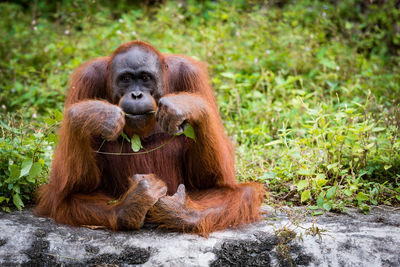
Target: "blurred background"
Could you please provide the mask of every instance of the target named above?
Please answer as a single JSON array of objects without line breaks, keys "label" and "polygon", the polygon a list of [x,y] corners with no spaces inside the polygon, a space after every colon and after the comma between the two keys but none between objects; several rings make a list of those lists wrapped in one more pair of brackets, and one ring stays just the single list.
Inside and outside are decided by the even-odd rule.
[{"label": "blurred background", "polygon": [[0,207],[5,211],[20,209],[34,201],[34,192],[38,185],[47,181],[53,150],[58,141],[57,130],[62,119],[63,105],[68,78],[80,64],[95,57],[110,55],[117,46],[130,40],[142,40],[150,43],[164,53],[184,54],[206,62],[225,127],[236,149],[237,180],[241,181],[252,180],[264,183],[269,190],[267,204],[307,205],[315,216],[329,210],[340,211],[349,206],[357,206],[367,213],[371,205],[398,205],[400,201],[400,97],[400,1],[381,0],[307,1],[75,1],[23,1],[1,1],[0,6],[0,190]]}]

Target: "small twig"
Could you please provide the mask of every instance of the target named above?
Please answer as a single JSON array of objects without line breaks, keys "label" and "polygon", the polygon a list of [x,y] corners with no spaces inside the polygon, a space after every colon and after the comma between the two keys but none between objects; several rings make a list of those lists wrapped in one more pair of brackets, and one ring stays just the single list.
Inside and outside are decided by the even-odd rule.
[{"label": "small twig", "polygon": [[103,141],[97,151],[97,152],[101,152],[100,151],[106,140],[104,138]]},{"label": "small twig", "polygon": [[[101,147],[96,151],[95,152],[95,153],[109,155],[126,156],[131,155],[135,155],[146,154],[154,151],[160,149],[172,141],[176,136],[177,135],[174,135],[168,140],[164,143],[159,146],[152,149],[140,152],[135,152],[125,153],[103,152],[99,151]],[[122,150],[122,145],[121,147],[121,152]]]},{"label": "small twig", "polygon": [[124,141],[125,140],[123,137],[122,141],[119,154],[121,154],[123,149]]}]

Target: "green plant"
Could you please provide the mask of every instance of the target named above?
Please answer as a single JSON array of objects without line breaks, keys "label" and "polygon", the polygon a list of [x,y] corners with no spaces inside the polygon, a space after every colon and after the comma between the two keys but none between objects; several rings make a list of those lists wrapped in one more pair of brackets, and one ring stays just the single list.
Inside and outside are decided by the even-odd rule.
[{"label": "green plant", "polygon": [[52,154],[53,146],[57,141],[57,137],[53,132],[55,124],[61,120],[62,116],[60,112],[55,112],[55,118],[46,119],[51,124],[45,124],[45,128],[31,129],[32,125],[24,124],[23,120],[19,119],[17,115],[11,116],[3,116],[0,121],[1,140],[0,149],[0,205],[3,211],[10,211],[10,207],[14,206],[21,210],[26,202],[31,202],[34,195],[34,192],[38,185],[46,181]]}]

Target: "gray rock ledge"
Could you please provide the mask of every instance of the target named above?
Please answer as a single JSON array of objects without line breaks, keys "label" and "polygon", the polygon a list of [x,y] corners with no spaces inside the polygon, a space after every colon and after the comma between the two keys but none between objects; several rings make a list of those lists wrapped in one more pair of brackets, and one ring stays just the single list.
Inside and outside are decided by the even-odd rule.
[{"label": "gray rock ledge", "polygon": [[132,266],[136,265],[151,266],[374,266],[400,266],[400,209],[384,208],[373,208],[370,215],[365,215],[355,210],[349,210],[347,214],[328,213],[314,218],[305,214],[305,210],[300,208],[275,211],[270,208],[265,208],[269,213],[262,222],[239,228],[212,233],[207,239],[196,235],[165,232],[155,229],[150,224],[140,231],[116,232],[101,229],[96,230],[80,227],[73,227],[57,224],[49,219],[35,217],[30,209],[20,212],[4,213],[0,212],[0,266]]}]

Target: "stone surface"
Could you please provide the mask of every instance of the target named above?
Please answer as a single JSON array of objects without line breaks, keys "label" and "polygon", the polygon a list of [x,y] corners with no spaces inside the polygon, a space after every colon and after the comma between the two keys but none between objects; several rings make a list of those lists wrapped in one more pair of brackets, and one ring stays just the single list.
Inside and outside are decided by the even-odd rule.
[{"label": "stone surface", "polygon": [[362,214],[355,210],[351,210],[346,214],[329,213],[315,218],[305,214],[305,209],[288,209],[277,212],[269,209],[269,213],[262,222],[243,227],[213,233],[207,238],[195,235],[163,232],[148,226],[140,231],[118,232],[117,233],[102,229],[94,230],[82,227],[71,227],[57,224],[49,219],[35,217],[30,209],[20,212],[0,213],[0,266],[132,266],[136,265],[151,266],[375,266],[400,266],[400,210],[385,208],[374,208],[369,216]]}]

